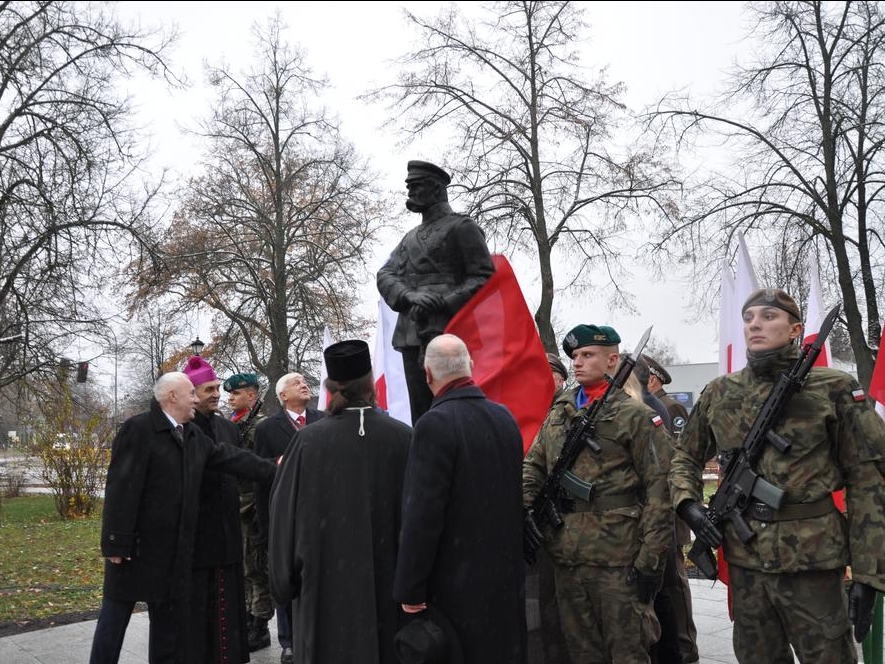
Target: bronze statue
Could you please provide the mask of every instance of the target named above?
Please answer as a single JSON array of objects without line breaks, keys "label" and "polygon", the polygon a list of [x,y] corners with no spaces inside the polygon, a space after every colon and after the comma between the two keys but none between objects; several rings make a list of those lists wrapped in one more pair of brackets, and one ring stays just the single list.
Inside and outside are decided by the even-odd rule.
[{"label": "bronze statue", "polygon": [[424,350],[429,341],[443,332],[448,322],[495,271],[482,231],[469,216],[454,213],[448,202],[447,187],[451,180],[450,174],[430,162],[408,161],[406,184],[408,192],[407,209],[422,215],[421,224],[407,232],[377,275],[378,290],[388,305],[399,314],[392,341],[394,347],[402,353],[413,424],[429,408],[433,397],[426,383],[423,366]]}]

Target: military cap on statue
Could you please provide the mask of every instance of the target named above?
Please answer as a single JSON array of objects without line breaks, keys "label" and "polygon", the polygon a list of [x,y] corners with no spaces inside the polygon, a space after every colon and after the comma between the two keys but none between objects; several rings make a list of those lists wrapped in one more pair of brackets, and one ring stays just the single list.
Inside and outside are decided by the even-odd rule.
[{"label": "military cap on statue", "polygon": [[620,343],[621,339],[615,330],[611,327],[602,325],[600,326],[579,324],[568,333],[563,341],[562,346],[567,356],[571,358],[574,350],[586,346],[594,345],[605,346],[613,346]]},{"label": "military cap on statue", "polygon": [[223,384],[223,389],[227,392],[248,387],[259,387],[259,383],[258,376],[253,373],[237,373],[228,378]]},{"label": "military cap on statue", "polygon": [[398,631],[394,638],[394,648],[401,664],[462,664],[464,660],[459,638],[454,628],[442,612],[431,605]]},{"label": "military cap on statue", "polygon": [[748,307],[755,306],[768,306],[778,308],[788,313],[801,322],[802,318],[798,305],[792,297],[784,291],[780,289],[767,288],[755,291],[748,297],[743,306],[741,312],[745,312]]},{"label": "military cap on statue", "polygon": [[552,370],[561,375],[564,379],[568,379],[568,371],[558,355],[557,354],[548,352],[547,355],[548,363]]},{"label": "military cap on statue", "polygon": [[323,350],[328,378],[337,381],[346,381],[362,377],[372,371],[371,359],[368,344],[360,340],[346,340],[328,346]]},{"label": "military cap on statue", "polygon": [[198,386],[208,382],[218,380],[218,378],[213,368],[205,359],[200,356],[194,355],[189,358],[182,372],[189,378],[194,386]]},{"label": "military cap on statue", "polygon": [[428,178],[435,179],[447,186],[451,181],[451,176],[441,168],[429,162],[414,160],[410,160],[407,165],[407,174],[406,183],[417,180]]},{"label": "military cap on statue", "polygon": [[647,365],[650,373],[658,378],[663,386],[672,382],[672,379],[669,373],[655,360],[646,354],[642,354],[641,357]]}]

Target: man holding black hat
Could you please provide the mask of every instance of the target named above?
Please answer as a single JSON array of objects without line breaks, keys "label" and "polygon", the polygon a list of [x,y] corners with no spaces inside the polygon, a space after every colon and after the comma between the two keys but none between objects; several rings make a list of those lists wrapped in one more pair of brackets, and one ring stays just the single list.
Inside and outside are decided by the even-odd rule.
[{"label": "man holding black hat", "polygon": [[[566,525],[548,534],[544,545],[553,560],[562,628],[572,664],[587,664],[610,661],[638,663],[649,662],[648,648],[661,636],[652,601],[661,584],[668,546],[672,539],[672,513],[667,486],[670,444],[659,415],[621,389],[614,389],[603,408],[593,435],[601,450],[597,455],[587,448],[580,453],[570,471],[598,488],[589,502],[569,495],[558,505]],[[542,488],[572,426],[583,410],[603,396],[619,363],[619,335],[612,327],[600,325],[578,325],[567,334],[562,347],[572,361],[577,387],[564,392],[556,400],[523,462],[523,502],[529,507]]]},{"label": "man holding black hat", "polygon": [[448,202],[447,189],[451,176],[433,163],[414,160],[408,162],[406,184],[408,191],[407,209],[422,215],[421,224],[407,232],[377,275],[378,290],[388,306],[399,314],[392,341],[394,347],[402,353],[413,423],[429,408],[432,397],[425,380],[423,365],[423,351],[429,341],[444,331],[447,323],[495,271],[482,231],[469,216],[454,213]]},{"label": "man holding black hat", "polygon": [[435,397],[430,410],[415,423],[404,488],[400,541],[393,594],[407,612],[423,618],[431,607],[444,615],[457,633],[465,664],[525,664],[526,634],[520,469],[523,448],[521,435],[513,415],[503,406],[489,400],[471,378],[473,363],[465,343],[455,335],[443,334],[428,343],[425,360],[426,381]]},{"label": "man holding black hat", "polygon": [[334,344],[323,350],[327,373],[326,387],[331,394],[326,417],[298,431],[282,461],[271,494],[269,533],[270,588],[277,603],[293,602],[293,660],[299,664],[348,664],[356,660],[395,664],[394,639],[403,615],[391,595],[396,558],[403,480],[412,429],[377,409],[368,344],[354,339]]},{"label": "man holding black hat", "polygon": [[[713,379],[702,392],[676,445],[669,478],[674,506],[701,542],[715,550],[721,543],[728,565],[734,622],[733,645],[739,663],[792,662],[795,657],[804,664],[856,663],[857,654],[851,631],[859,643],[869,630],[876,591],[885,591],[885,427],[855,379],[842,371],[823,367],[812,368],[799,392],[788,401],[775,431],[790,445],[784,452],[768,444],[753,468],[761,478],[785,491],[783,505],[776,510],[762,502],[750,501],[743,515],[755,535],[745,543],[727,523],[721,532],[711,521],[703,502],[703,468],[717,453],[728,454],[740,447],[778,377],[788,371],[799,356],[803,329],[799,307],[791,296],[781,289],[763,289],[752,292],[742,307],[743,329],[747,347],[747,366],[739,371]],[[832,492],[845,488],[847,516],[834,506]],[[844,579],[847,564],[851,567],[852,582],[846,611]]]}]

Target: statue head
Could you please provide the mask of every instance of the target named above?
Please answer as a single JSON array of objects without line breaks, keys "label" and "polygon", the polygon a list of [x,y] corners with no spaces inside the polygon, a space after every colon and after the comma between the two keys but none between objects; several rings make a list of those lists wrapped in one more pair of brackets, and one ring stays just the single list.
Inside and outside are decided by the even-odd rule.
[{"label": "statue head", "polygon": [[413,212],[423,212],[437,203],[448,200],[446,188],[451,181],[451,176],[438,166],[424,161],[413,160],[408,162],[407,169],[408,173],[405,181],[409,195],[406,204],[407,209]]}]

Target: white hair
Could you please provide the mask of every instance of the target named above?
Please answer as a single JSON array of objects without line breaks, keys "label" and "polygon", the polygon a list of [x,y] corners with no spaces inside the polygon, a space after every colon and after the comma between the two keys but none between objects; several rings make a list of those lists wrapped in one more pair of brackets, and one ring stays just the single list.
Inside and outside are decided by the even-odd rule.
[{"label": "white hair", "polygon": [[436,337],[427,345],[424,364],[432,373],[435,380],[442,381],[450,378],[467,377],[472,375],[471,360],[467,346],[459,337],[449,334],[444,334]]},{"label": "white hair", "polygon": [[153,393],[156,400],[161,403],[168,401],[168,392],[176,387],[179,382],[183,379],[189,381],[188,376],[182,372],[170,372],[160,376],[154,386]]},{"label": "white hair", "polygon": [[275,390],[278,401],[283,404],[281,396],[282,391],[286,388],[287,385],[298,377],[304,378],[302,374],[295,372],[290,372],[279,378],[275,386]]}]

